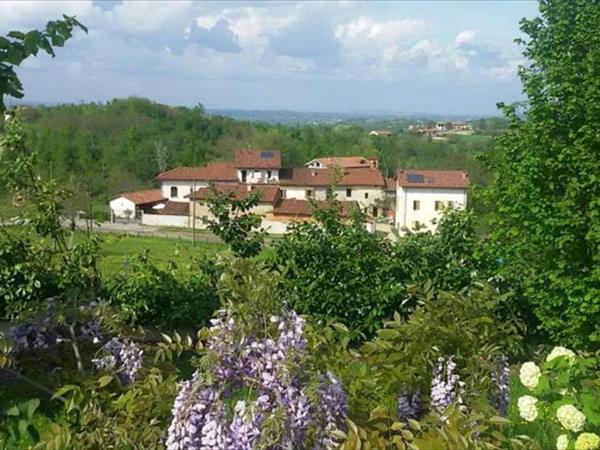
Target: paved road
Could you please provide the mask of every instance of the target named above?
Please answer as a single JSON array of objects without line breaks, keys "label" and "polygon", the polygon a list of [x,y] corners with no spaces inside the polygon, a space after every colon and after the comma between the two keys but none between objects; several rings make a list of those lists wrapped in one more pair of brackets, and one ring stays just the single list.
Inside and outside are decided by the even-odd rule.
[{"label": "paved road", "polygon": [[[93,232],[110,233],[115,233],[142,236],[173,238],[177,238],[191,240],[193,239],[193,233],[189,230],[175,231],[177,230],[166,230],[159,227],[148,226],[144,226],[138,223],[103,222],[99,223],[94,222]],[[220,238],[203,230],[197,230],[196,235],[196,240],[210,242],[221,242]],[[77,228],[81,230],[87,230],[86,220],[78,220],[76,224]]]}]

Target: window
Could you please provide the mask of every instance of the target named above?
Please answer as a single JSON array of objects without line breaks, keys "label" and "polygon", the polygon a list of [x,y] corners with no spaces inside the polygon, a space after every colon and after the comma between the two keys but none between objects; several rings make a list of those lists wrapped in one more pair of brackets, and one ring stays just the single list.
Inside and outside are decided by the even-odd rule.
[{"label": "window", "polygon": [[170,189],[170,197],[173,198],[177,198],[178,196],[178,188],[176,186],[172,186]]},{"label": "window", "polygon": [[420,201],[418,200],[414,200],[413,203],[413,210],[415,210],[415,211],[420,209]]},{"label": "window", "polygon": [[373,207],[372,210],[372,215],[373,217],[377,217],[378,215],[378,211],[377,207]]},{"label": "window", "polygon": [[247,174],[246,170],[242,170],[241,173],[242,182],[245,183],[247,180]]},{"label": "window", "polygon": [[369,198],[369,194],[367,193],[365,193],[364,196],[365,199],[368,199]]},{"label": "window", "polygon": [[448,201],[447,204],[449,208],[454,208],[455,205],[453,201]]},{"label": "window", "polygon": [[282,199],[286,199],[286,191],[287,190],[283,189],[281,191],[281,197]]},{"label": "window", "polygon": [[352,195],[352,189],[348,188],[347,190],[346,188],[346,197],[351,197]]},{"label": "window", "polygon": [[412,224],[412,229],[414,230],[418,230],[420,227],[420,222],[418,221],[413,221]]},{"label": "window", "polygon": [[435,201],[435,210],[438,211],[442,210],[444,207],[444,202],[442,201]]},{"label": "window", "polygon": [[312,198],[313,196],[313,190],[306,190],[305,193],[306,198]]},{"label": "window", "polygon": [[269,171],[267,171],[267,178],[268,178],[270,179],[272,175],[272,173],[269,169]]}]

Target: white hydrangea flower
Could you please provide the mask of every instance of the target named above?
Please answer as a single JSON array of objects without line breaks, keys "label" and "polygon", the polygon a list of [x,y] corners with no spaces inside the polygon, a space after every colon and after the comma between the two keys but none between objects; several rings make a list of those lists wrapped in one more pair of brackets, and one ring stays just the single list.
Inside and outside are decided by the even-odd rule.
[{"label": "white hydrangea flower", "polygon": [[575,450],[595,450],[600,448],[600,437],[594,433],[581,433],[577,438],[575,442]]},{"label": "white hydrangea flower", "polygon": [[567,434],[563,434],[558,437],[556,444],[556,449],[559,450],[566,450],[568,446],[569,442]]},{"label": "white hydrangea flower", "polygon": [[527,421],[532,422],[537,418],[538,414],[536,405],[538,400],[532,396],[526,395],[520,397],[517,403],[519,411],[520,416]]},{"label": "white hydrangea flower", "polygon": [[548,362],[558,357],[564,356],[568,358],[571,362],[575,360],[576,356],[574,352],[571,350],[561,346],[558,346],[553,348],[553,349],[547,357],[546,360]]},{"label": "white hydrangea flower", "polygon": [[558,420],[563,427],[567,430],[575,432],[580,432],[583,428],[585,424],[586,420],[585,415],[572,405],[564,405],[559,407],[556,414]]},{"label": "white hydrangea flower", "polygon": [[530,390],[533,390],[538,385],[541,372],[539,367],[533,362],[526,362],[521,366],[519,375],[521,383]]}]

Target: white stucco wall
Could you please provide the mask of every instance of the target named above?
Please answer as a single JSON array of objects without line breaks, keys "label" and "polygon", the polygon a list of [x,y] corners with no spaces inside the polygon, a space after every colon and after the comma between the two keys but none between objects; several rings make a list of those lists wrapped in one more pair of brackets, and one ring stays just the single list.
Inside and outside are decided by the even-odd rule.
[{"label": "white stucco wall", "polygon": [[[109,202],[109,206],[113,213],[114,217],[123,218],[128,218],[133,219],[135,216],[136,205],[131,201],[124,197],[119,197],[114,199]],[[129,217],[126,213],[126,211],[130,211]]]},{"label": "white stucco wall", "polygon": [[[420,231],[435,230],[437,226],[431,222],[441,216],[443,210],[435,211],[435,201],[443,201],[445,207],[449,201],[453,202],[454,208],[465,209],[467,202],[467,190],[463,189],[459,189],[437,188],[433,189],[421,188],[409,188],[397,187],[396,214],[396,226],[401,232],[404,227],[412,229],[414,222],[418,221],[421,227]],[[415,211],[413,207],[415,200],[419,201],[419,209]]]},{"label": "white stucco wall", "polygon": [[163,226],[186,227],[190,226],[189,221],[189,216],[170,215],[148,214],[142,214],[142,225],[153,226]]},{"label": "white stucco wall", "polygon": [[[162,195],[170,200],[174,201],[183,202],[189,202],[189,198],[184,197],[190,194],[194,183],[193,181],[172,181],[166,180],[161,183],[161,189]],[[210,184],[207,182],[199,181],[195,183],[196,190],[203,187],[206,187]],[[178,197],[171,197],[171,187],[178,187]]]},{"label": "white stucco wall", "polygon": [[[341,201],[357,201],[361,208],[370,207],[374,205],[376,201],[383,198],[385,193],[383,188],[375,187],[367,187],[354,186],[350,187],[339,187],[335,189],[336,198]],[[347,193],[347,188],[351,189],[351,194],[348,198]],[[365,198],[365,194],[368,194],[368,198]]]},{"label": "white stucco wall", "polygon": [[[244,169],[246,172],[246,183],[251,184],[259,183],[278,182],[279,180],[279,169]],[[238,169],[237,172],[238,181],[242,182],[242,169]]]}]

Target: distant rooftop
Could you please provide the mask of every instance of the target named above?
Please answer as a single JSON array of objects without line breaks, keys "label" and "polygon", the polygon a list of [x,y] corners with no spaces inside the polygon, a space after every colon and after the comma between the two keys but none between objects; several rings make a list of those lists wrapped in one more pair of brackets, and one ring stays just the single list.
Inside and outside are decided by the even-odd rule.
[{"label": "distant rooftop", "polygon": [[255,149],[241,149],[236,151],[235,162],[236,168],[263,169],[277,169],[281,168],[281,154],[279,150],[263,149],[259,150]]},{"label": "distant rooftop", "polygon": [[407,169],[402,169],[397,172],[397,185],[403,187],[428,188],[456,188],[465,189],[469,187],[469,176],[467,172],[455,170],[429,170]]}]

